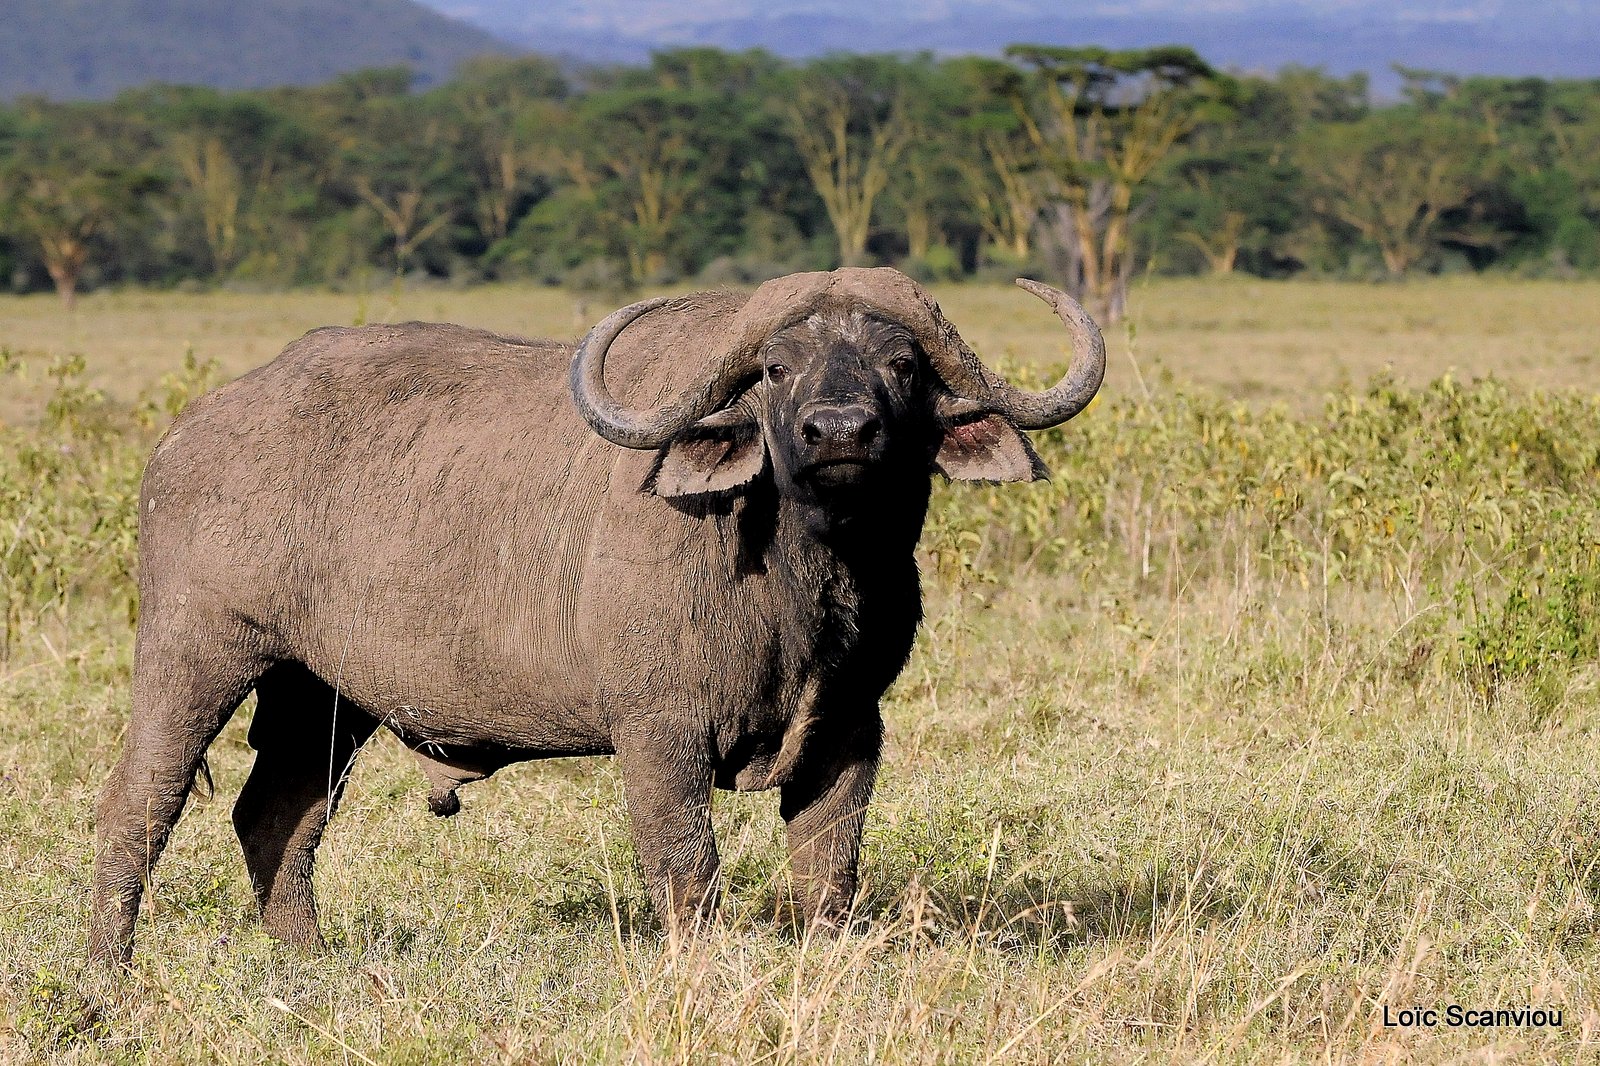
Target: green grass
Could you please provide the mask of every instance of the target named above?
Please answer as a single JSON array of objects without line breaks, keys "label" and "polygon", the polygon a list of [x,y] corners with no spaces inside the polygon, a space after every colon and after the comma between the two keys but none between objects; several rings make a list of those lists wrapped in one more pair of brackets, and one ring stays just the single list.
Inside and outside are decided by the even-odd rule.
[{"label": "green grass", "polygon": [[[386,736],[366,751],[321,856],[317,880],[331,955],[308,960],[259,934],[227,812],[248,769],[247,705],[212,751],[216,795],[187,812],[157,873],[131,976],[118,987],[82,964],[95,792],[121,740],[131,663],[131,501],[143,455],[161,424],[208,377],[179,343],[97,399],[93,350],[83,373],[30,353],[13,423],[0,431],[0,569],[8,648],[0,665],[0,1018],[0,1059],[73,1061],[687,1062],[1591,1061],[1600,1043],[1600,610],[1600,396],[1393,359],[1394,374],[1272,404],[1246,384],[1269,370],[1221,354],[1270,344],[1313,299],[1332,307],[1322,344],[1383,366],[1374,338],[1418,315],[1449,323],[1461,287],[1192,286],[1167,288],[1167,310],[1143,311],[1120,377],[1080,420],[1037,438],[1057,477],[1045,486],[939,489],[923,548],[929,616],[911,664],[887,700],[888,754],[866,835],[861,933],[811,942],[770,917],[783,890],[781,825],[771,795],[717,797],[729,898],[723,926],[681,952],[661,942],[632,862],[617,776],[606,759],[522,765],[468,789],[455,820],[432,819],[411,756]],[[1559,1005],[1560,1030],[1386,1031],[1381,1009]],[[1464,368],[1545,343],[1528,307],[1556,290],[1482,284],[1467,295],[1519,329],[1459,349]],[[1183,303],[1220,323],[1208,372],[1172,377],[1153,369],[1146,342]],[[1012,329],[985,310],[1025,296],[975,288],[945,300],[968,334]],[[164,314],[225,307],[234,298],[129,296]],[[1559,364],[1574,383],[1600,343],[1590,333]]]}]

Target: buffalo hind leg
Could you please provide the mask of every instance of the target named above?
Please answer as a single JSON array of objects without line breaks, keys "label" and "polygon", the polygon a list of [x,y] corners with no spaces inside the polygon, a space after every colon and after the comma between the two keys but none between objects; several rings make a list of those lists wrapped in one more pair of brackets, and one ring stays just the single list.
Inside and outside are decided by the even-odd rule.
[{"label": "buffalo hind leg", "polygon": [[711,917],[717,906],[719,862],[710,813],[713,778],[708,750],[687,749],[678,735],[659,735],[635,721],[617,744],[616,752],[623,780],[633,839],[653,905],[672,935],[691,932]]},{"label": "buffalo hind leg", "polygon": [[233,818],[265,930],[277,939],[308,950],[319,950],[323,944],[318,928],[312,880],[315,851],[342,793],[349,768],[360,748],[377,728],[377,720],[346,701],[337,699],[333,688],[298,664],[283,664],[270,671],[257,685],[258,702],[248,741],[258,754],[234,809]]},{"label": "buffalo hind leg", "polygon": [[91,903],[89,955],[104,963],[126,963],[131,955],[134,928],[144,888],[182,810],[206,751],[253,684],[262,667],[258,657],[213,632],[191,639],[158,635],[153,619],[142,629],[137,641],[131,716],[122,751],[101,792],[96,809],[97,844]]},{"label": "buffalo hind leg", "polygon": [[826,762],[812,769],[803,760],[793,779],[781,788],[780,814],[785,821],[798,904],[806,922],[828,927],[839,927],[848,915],[857,887],[859,853],[866,811],[873,791],[881,741],[881,724],[875,716],[852,736],[843,738]]}]

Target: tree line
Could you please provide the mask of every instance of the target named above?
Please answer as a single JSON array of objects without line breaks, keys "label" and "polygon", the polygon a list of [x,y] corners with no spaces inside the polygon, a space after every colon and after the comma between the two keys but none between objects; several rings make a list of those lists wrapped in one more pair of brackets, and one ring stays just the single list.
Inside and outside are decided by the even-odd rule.
[{"label": "tree line", "polygon": [[1103,315],[1116,317],[1136,272],[1393,277],[1414,273],[1497,269],[1538,276],[1600,271],[1600,80],[1462,77],[1405,69],[1402,99],[1375,104],[1365,78],[1290,67],[1270,77],[1221,73],[1187,47],[1124,50],[1016,45],[1003,58],[839,55],[796,64],[763,52],[662,51],[647,65],[569,69],[541,57],[480,59],[443,86],[416,93],[407,69],[368,69],[317,87],[234,92],[156,85],[93,104],[24,99],[0,108],[0,281],[21,292],[54,286],[68,304],[83,286],[347,283],[389,274],[478,279],[529,278],[611,292],[693,276],[720,285],[842,264],[892,263],[927,281],[1037,273],[1065,283]]}]

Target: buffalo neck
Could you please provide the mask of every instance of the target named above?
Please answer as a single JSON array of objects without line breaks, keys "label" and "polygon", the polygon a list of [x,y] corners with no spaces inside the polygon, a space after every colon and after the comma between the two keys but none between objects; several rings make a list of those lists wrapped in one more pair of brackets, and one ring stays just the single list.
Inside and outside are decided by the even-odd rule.
[{"label": "buffalo neck", "polygon": [[749,502],[752,508],[770,513],[766,523],[747,524],[746,529],[768,523],[771,533],[762,553],[770,566],[775,566],[804,581],[809,572],[819,569],[832,573],[844,571],[870,582],[873,576],[911,560],[926,514],[931,486],[927,477],[902,480],[863,496],[849,508],[792,500],[776,492],[755,494]]},{"label": "buffalo neck", "polygon": [[909,648],[910,634],[920,616],[920,591],[914,553],[927,505],[930,485],[921,477],[872,498],[871,507],[850,515],[848,522],[820,523],[814,507],[783,498],[778,493],[758,494],[746,503],[765,517],[744,523],[745,532],[760,537],[762,566],[790,601],[790,613],[803,629],[809,629],[820,661],[842,663],[862,641],[886,640],[897,648],[903,643]]}]

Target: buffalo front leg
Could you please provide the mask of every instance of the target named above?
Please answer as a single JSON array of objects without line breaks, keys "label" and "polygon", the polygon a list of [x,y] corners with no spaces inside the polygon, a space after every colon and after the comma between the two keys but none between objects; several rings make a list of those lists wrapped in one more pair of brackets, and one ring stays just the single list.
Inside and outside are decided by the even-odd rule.
[{"label": "buffalo front leg", "polygon": [[782,787],[780,812],[785,821],[797,902],[806,921],[826,926],[842,925],[853,901],[857,886],[859,853],[866,811],[874,788],[881,738],[881,725],[876,719],[830,754],[834,756],[813,769],[803,760],[793,779]]},{"label": "buffalo front leg", "polygon": [[717,905],[719,860],[712,827],[710,807],[713,778],[707,745],[685,745],[682,736],[663,736],[651,730],[638,730],[615,745],[622,776],[635,847],[653,905],[673,934],[688,932],[711,917]]},{"label": "buffalo front leg", "polygon": [[312,880],[315,851],[342,793],[352,760],[379,724],[369,715],[337,697],[333,688],[301,667],[284,664],[265,675],[257,685],[258,702],[248,739],[258,755],[232,815],[265,929],[274,938],[311,951],[324,946],[318,928]]}]

